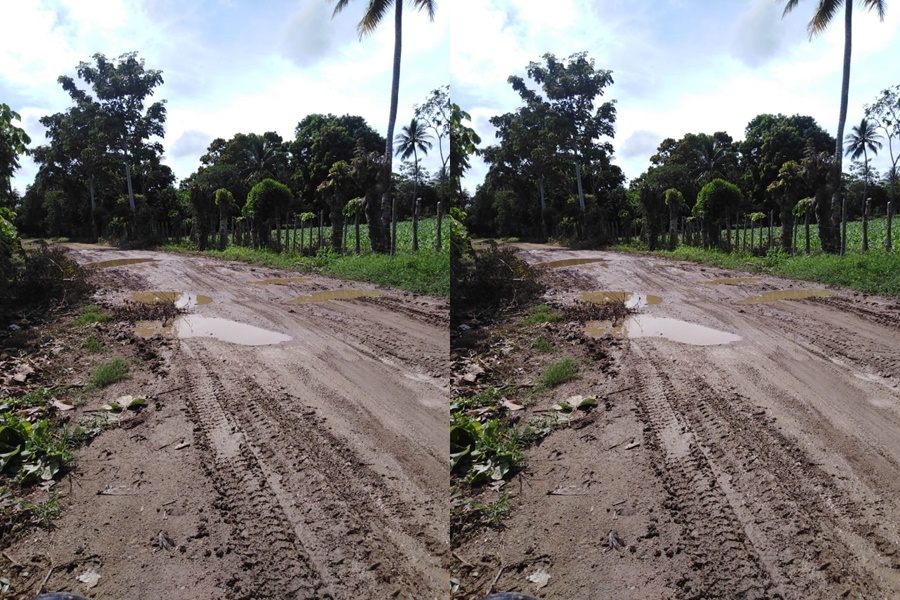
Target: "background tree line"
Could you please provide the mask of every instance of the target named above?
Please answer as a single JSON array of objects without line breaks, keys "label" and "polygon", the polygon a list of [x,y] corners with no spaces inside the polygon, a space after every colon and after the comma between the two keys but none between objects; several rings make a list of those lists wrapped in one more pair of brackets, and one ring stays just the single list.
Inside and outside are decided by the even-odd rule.
[{"label": "background tree line", "polygon": [[[472,198],[462,196],[469,229],[474,235],[533,239],[564,238],[603,243],[639,236],[651,249],[681,241],[733,248],[732,231],[765,218],[765,225],[781,227],[781,247],[792,248],[794,221],[810,219],[817,225],[823,251],[841,251],[841,222],[862,216],[867,198],[871,215],[886,214],[889,200],[895,208],[898,153],[894,146],[900,136],[900,85],[885,89],[874,102],[864,107],[864,118],[846,137],[841,149],[853,158],[849,171],[840,177],[840,202],[834,203],[835,138],[819,126],[810,115],[760,114],[747,123],[743,140],[735,140],[725,132],[689,133],[678,139],[663,139],[645,172],[625,185],[623,172],[610,162],[616,113],[614,102],[597,103],[613,80],[611,72],[597,68],[583,51],[562,61],[547,53],[541,62],[527,65],[528,81],[514,75],[508,79],[523,101],[518,110],[490,118],[496,129],[496,143],[482,150],[489,171]],[[893,166],[882,175],[871,168],[870,159],[886,146]]]}]

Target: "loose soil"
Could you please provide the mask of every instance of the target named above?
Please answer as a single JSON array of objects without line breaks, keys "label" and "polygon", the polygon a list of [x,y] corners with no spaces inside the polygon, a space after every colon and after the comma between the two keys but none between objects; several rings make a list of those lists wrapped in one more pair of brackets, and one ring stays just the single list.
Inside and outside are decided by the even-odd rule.
[{"label": "loose soil", "polygon": [[[446,598],[449,573],[449,521],[447,451],[449,445],[447,365],[449,310],[448,301],[379,287],[377,297],[290,304],[292,299],[321,291],[378,287],[314,276],[297,280],[288,272],[202,257],[69,244],[78,263],[127,260],[97,273],[105,283],[98,296],[107,305],[122,305],[134,292],[164,290],[209,296],[212,302],[187,308],[191,314],[230,320],[290,336],[290,341],[254,347],[206,337],[143,340],[130,329],[121,333],[122,344],[149,346],[160,364],[152,371],[111,387],[78,411],[93,409],[121,394],[145,395],[150,401],[138,420],[106,431],[78,453],[76,471],[55,487],[61,494],[62,513],[49,530],[38,529],[4,549],[4,571],[12,573],[16,598],[30,598],[52,566],[43,590],[69,591],[93,598]],[[75,578],[91,569],[101,576],[93,588]],[[249,281],[278,279],[281,285],[250,285]]]},{"label": "loose soil", "polygon": [[[738,341],[701,347],[653,336],[632,339],[590,338],[579,320],[527,327],[509,322],[486,326],[469,322],[464,338],[455,339],[458,366],[475,361],[486,369],[473,383],[454,376],[452,394],[465,394],[492,385],[533,383],[541,368],[565,355],[577,359],[582,377],[545,393],[521,392],[510,400],[534,402],[514,418],[523,422],[540,417],[553,403],[575,394],[598,397],[598,409],[556,430],[528,452],[525,469],[505,486],[513,510],[501,527],[453,537],[453,571],[461,582],[460,598],[479,598],[490,591],[520,591],[544,598],[900,598],[900,535],[897,518],[900,507],[900,301],[827,287],[831,296],[741,304],[740,300],[774,291],[811,288],[809,283],[756,275],[744,281],[733,280],[748,274],[652,257],[604,252],[578,252],[521,244],[521,254],[529,263],[591,258],[607,260],[547,271],[551,288],[544,301],[559,307],[569,306],[585,292],[616,290],[661,296],[661,303],[637,308],[640,314],[686,321],[740,336]],[[542,355],[529,348],[538,334],[547,337],[557,348]],[[500,496],[487,487],[479,498],[487,504]],[[624,545],[609,542],[613,533]]]}]

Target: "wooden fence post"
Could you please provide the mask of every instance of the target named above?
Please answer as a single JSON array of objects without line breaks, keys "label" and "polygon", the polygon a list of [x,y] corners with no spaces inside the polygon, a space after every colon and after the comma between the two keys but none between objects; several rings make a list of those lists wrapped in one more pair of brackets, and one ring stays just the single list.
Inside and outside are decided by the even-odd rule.
[{"label": "wooden fence post", "polygon": [[805,237],[805,252],[808,256],[810,253],[810,227],[809,218],[810,208],[807,204],[804,217]]},{"label": "wooden fence post", "polygon": [[436,217],[437,221],[436,226],[436,251],[440,252],[442,249],[442,238],[441,234],[442,216],[442,202],[439,201],[437,204],[437,210]]},{"label": "wooden fence post", "polygon": [[892,211],[892,202],[889,201],[887,204],[886,227],[886,243],[885,241],[886,252],[889,253],[892,251],[892,247],[891,230],[893,214]]},{"label": "wooden fence post", "polygon": [[391,214],[391,242],[390,255],[394,257],[396,250],[396,225],[397,223],[396,206],[397,203],[396,196],[392,197]]},{"label": "wooden fence post", "polygon": [[871,198],[867,198],[865,202],[863,214],[862,227],[862,251],[867,253],[868,249],[868,220],[870,208]]},{"label": "wooden fence post", "polygon": [[355,252],[358,256],[360,253],[360,217],[359,215],[362,208],[358,206],[355,212],[355,220],[354,224],[355,228]]},{"label": "wooden fence post", "polygon": [[318,235],[318,249],[321,250],[323,245],[323,238],[324,216],[324,211],[320,210],[319,218]]},{"label": "wooden fence post", "polygon": [[413,212],[413,218],[412,227],[413,231],[412,244],[412,251],[414,252],[418,251],[418,216],[421,202],[421,198],[417,198],[414,203]]},{"label": "wooden fence post", "polygon": [[841,218],[841,235],[840,254],[841,256],[845,255],[846,249],[846,224],[847,220],[846,207],[847,202],[846,198],[846,194],[842,195]]}]

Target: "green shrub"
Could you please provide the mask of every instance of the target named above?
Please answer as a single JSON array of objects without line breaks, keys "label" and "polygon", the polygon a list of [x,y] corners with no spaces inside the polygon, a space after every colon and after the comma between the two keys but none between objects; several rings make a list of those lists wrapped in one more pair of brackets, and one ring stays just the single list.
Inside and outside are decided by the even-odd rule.
[{"label": "green shrub", "polygon": [[532,344],[532,348],[539,352],[544,353],[549,352],[553,349],[553,345],[550,342],[544,335],[536,337]]},{"label": "green shrub", "polygon": [[524,322],[528,325],[533,325],[541,323],[555,322],[560,320],[561,314],[548,305],[539,305],[534,307],[530,310],[529,315]]},{"label": "green shrub", "polygon": [[78,325],[83,325],[93,323],[105,322],[111,320],[111,314],[98,305],[88,305],[81,309],[74,322]]},{"label": "green shrub", "polygon": [[96,353],[101,351],[104,347],[100,341],[94,336],[90,335],[83,341],[82,346],[85,350],[91,353]]}]

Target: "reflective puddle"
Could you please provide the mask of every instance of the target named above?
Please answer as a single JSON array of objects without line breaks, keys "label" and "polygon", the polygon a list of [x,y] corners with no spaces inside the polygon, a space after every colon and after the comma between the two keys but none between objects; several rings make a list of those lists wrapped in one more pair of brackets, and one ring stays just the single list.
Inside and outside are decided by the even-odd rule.
[{"label": "reflective puddle", "polygon": [[291,277],[287,278],[275,278],[256,280],[248,281],[247,284],[262,285],[286,285],[308,281],[310,278],[302,277]]},{"label": "reflective puddle", "polygon": [[[574,266],[593,263],[608,263],[608,259],[598,258],[581,258],[577,259],[570,259],[553,261],[535,264],[534,266],[538,268],[556,268]],[[606,264],[601,264],[601,266],[609,266]]]},{"label": "reflective puddle", "polygon": [[147,338],[159,335],[163,337],[178,338],[210,337],[223,341],[236,344],[254,346],[276,344],[291,340],[290,336],[231,320],[197,315],[185,315],[176,319],[168,326],[159,321],[143,321],[136,324],[134,331],[139,336]]},{"label": "reflective puddle", "polygon": [[743,283],[747,283],[759,281],[761,279],[756,277],[738,277],[734,278],[723,278],[708,280],[703,280],[696,283],[711,285],[722,284],[729,285],[738,285]]},{"label": "reflective puddle", "polygon": [[124,266],[157,261],[157,259],[147,258],[132,258],[128,259],[118,259],[84,264],[85,268],[107,268]]},{"label": "reflective puddle", "polygon": [[741,340],[740,336],[689,322],[670,318],[664,318],[640,314],[629,317],[618,323],[598,321],[590,322],[585,326],[585,333],[592,337],[602,337],[606,335],[621,338],[661,337],[673,341],[686,344],[703,346],[726,344]]},{"label": "reflective puddle", "polygon": [[383,295],[383,293],[375,290],[356,290],[349,289],[345,290],[332,290],[316,292],[296,298],[287,302],[289,304],[299,304],[319,302],[341,299],[352,299],[364,297],[374,297]]},{"label": "reflective puddle", "polygon": [[814,297],[826,297],[833,296],[835,293],[825,290],[782,290],[778,291],[765,292],[761,295],[751,296],[738,301],[737,304],[750,304],[770,302],[781,300],[793,300],[804,299]]},{"label": "reflective puddle", "polygon": [[607,304],[620,302],[624,303],[627,308],[636,308],[644,306],[658,304],[662,302],[662,297],[640,293],[609,291],[603,291],[599,292],[582,292],[581,297],[583,301],[599,304]]},{"label": "reflective puddle", "polygon": [[192,293],[159,291],[151,291],[149,292],[132,292],[131,297],[134,301],[146,304],[154,304],[168,302],[173,302],[177,308],[187,308],[192,306],[208,304],[212,302],[211,296],[200,295]]}]

